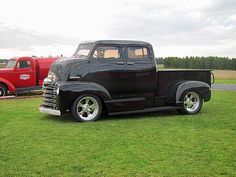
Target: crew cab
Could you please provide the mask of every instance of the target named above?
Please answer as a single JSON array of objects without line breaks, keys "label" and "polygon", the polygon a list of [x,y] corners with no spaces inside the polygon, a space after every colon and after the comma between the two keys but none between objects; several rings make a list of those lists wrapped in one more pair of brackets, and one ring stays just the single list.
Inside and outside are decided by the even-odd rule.
[{"label": "crew cab", "polygon": [[201,110],[203,103],[209,101],[211,97],[211,70],[159,70],[156,68],[157,64],[151,43],[139,41],[113,40],[99,40],[101,41],[85,42],[80,44],[72,57],[58,60],[52,64],[48,76],[44,81],[44,92],[42,105],[38,108],[40,112],[47,113],[54,115],[61,115],[70,111],[76,121],[93,121],[100,117],[102,112],[106,112],[110,115],[144,112],[175,109],[185,114],[196,114]]},{"label": "crew cab", "polygon": [[42,83],[43,85],[43,80],[47,77],[50,66],[57,58],[53,57],[46,58],[26,57],[16,57],[9,60],[5,68],[0,69],[0,97],[5,96],[10,92],[20,92],[24,91],[29,90],[41,89]]}]

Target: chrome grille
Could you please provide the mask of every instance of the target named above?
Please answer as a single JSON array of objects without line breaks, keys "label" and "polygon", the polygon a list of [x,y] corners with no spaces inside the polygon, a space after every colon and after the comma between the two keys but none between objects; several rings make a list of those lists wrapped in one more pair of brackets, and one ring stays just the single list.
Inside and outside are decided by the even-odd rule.
[{"label": "chrome grille", "polygon": [[43,101],[42,105],[45,107],[53,109],[56,109],[56,86],[52,84],[44,84],[43,87],[44,92],[43,97]]}]

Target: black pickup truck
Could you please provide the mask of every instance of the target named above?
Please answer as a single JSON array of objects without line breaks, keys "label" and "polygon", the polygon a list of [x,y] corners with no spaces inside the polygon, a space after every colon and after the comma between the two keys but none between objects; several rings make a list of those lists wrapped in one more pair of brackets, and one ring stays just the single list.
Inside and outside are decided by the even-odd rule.
[{"label": "black pickup truck", "polygon": [[60,115],[70,111],[76,121],[93,121],[100,117],[102,112],[106,112],[110,115],[144,112],[148,112],[162,110],[176,109],[185,114],[195,114],[199,112],[204,102],[209,101],[211,97],[211,70],[159,70],[156,68],[157,64],[151,43],[139,41],[113,40],[99,40],[101,41],[85,42],[80,44],[72,57],[58,60],[52,64],[48,76],[44,81],[43,89],[44,87],[43,103],[39,108],[40,112],[56,115]]}]

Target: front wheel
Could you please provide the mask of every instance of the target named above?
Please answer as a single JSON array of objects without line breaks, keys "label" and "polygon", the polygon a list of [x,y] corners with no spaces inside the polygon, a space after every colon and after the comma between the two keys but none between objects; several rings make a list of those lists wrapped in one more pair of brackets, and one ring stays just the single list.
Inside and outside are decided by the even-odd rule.
[{"label": "front wheel", "polygon": [[7,94],[7,89],[5,85],[1,84],[0,85],[0,97],[8,95]]},{"label": "front wheel", "polygon": [[186,92],[183,96],[183,100],[181,112],[184,114],[197,114],[201,109],[203,104],[203,100],[200,95],[196,92],[192,91],[188,91],[190,92]]},{"label": "front wheel", "polygon": [[93,95],[83,95],[79,97],[74,101],[74,102],[72,106],[72,110],[71,111],[74,119],[77,121],[83,122],[92,121],[96,120],[101,115],[102,109],[102,104],[100,100],[97,96]]}]

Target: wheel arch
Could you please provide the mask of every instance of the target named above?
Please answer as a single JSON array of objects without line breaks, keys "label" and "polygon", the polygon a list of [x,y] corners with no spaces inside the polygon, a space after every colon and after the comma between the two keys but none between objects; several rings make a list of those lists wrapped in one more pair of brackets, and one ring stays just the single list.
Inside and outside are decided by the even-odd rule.
[{"label": "wheel arch", "polygon": [[6,83],[0,81],[0,84],[6,87],[6,89],[8,89],[8,85],[7,87]]},{"label": "wheel arch", "polygon": [[205,102],[209,100],[211,96],[210,87],[207,83],[199,81],[185,81],[187,82],[183,82],[177,86],[175,94],[175,100],[177,104],[182,102],[182,95],[187,91],[194,91],[198,93]]},{"label": "wheel arch", "polygon": [[106,103],[105,105],[104,97],[101,97],[99,94],[95,93],[89,93],[89,91],[87,92],[81,92],[77,94],[78,95],[74,97],[70,102],[68,106],[65,107],[70,108],[71,108],[74,102],[78,97],[83,95],[90,96],[94,96],[98,97],[98,100],[99,98],[102,104],[102,109],[106,111],[108,110]]},{"label": "wheel arch", "polygon": [[7,80],[3,78],[0,78],[0,83],[6,86],[7,90],[9,90],[11,92],[15,92],[16,88],[15,87],[12,83]]},{"label": "wheel arch", "polygon": [[93,82],[81,82],[77,81],[79,82],[70,82],[60,85],[59,86],[59,94],[60,100],[59,102],[60,108],[69,109],[70,109],[73,103],[76,98],[82,95],[94,95],[98,97],[102,103],[103,104],[103,108],[107,109],[105,102],[103,101],[112,99],[111,98],[111,96],[108,90],[101,85]]}]

